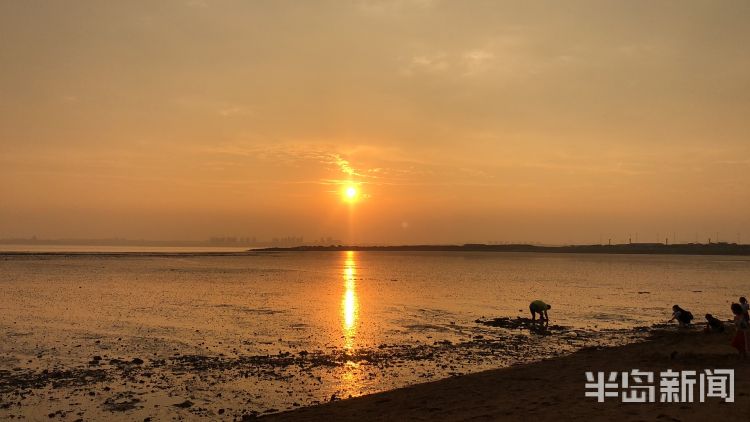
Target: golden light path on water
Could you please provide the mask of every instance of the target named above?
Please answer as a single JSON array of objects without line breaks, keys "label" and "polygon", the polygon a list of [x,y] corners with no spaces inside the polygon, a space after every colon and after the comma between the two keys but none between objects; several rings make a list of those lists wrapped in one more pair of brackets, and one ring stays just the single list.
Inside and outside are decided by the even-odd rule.
[{"label": "golden light path on water", "polygon": [[[352,251],[347,251],[344,255],[343,275],[344,283],[344,291],[341,306],[341,314],[343,337],[344,342],[343,346],[345,353],[350,354],[354,353],[357,330],[357,324],[359,316],[359,303],[356,288],[356,280],[357,270],[355,253]],[[342,377],[342,389],[345,395],[357,395],[358,382],[356,373],[360,364],[349,359],[345,365]]]}]

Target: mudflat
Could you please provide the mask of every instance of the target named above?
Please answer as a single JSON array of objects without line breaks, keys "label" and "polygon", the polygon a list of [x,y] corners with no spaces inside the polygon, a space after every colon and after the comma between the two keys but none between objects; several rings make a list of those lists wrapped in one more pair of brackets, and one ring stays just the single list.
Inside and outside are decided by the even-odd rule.
[{"label": "mudflat", "polygon": [[[623,346],[587,348],[567,356],[552,358],[538,362],[450,378],[399,389],[267,416],[262,418],[271,421],[326,420],[349,421],[388,420],[420,420],[439,421],[484,420],[624,420],[632,421],[653,420],[673,421],[742,420],[750,413],[750,363],[740,359],[730,344],[730,334],[707,334],[694,330],[654,330],[647,341]],[[693,403],[660,403],[659,373],[669,369],[674,371],[734,369],[734,403],[713,396],[700,403],[698,384],[694,388],[695,394]],[[652,403],[623,403],[620,397],[606,397],[603,403],[592,397],[586,397],[586,371],[629,371],[633,369],[655,372],[656,400]]]}]

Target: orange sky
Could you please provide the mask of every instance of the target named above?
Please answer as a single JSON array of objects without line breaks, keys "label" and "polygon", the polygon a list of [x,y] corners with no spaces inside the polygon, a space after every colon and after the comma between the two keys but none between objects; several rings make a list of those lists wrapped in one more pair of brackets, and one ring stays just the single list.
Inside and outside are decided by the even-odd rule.
[{"label": "orange sky", "polygon": [[[306,237],[329,236],[366,243],[533,241],[549,243],[624,241],[638,233],[640,242],[676,235],[678,241],[721,239],[750,241],[750,64],[750,3],[744,1],[524,2],[412,0],[362,1],[1,2],[0,16],[0,237],[91,238],[204,239],[211,236]],[[361,199],[350,207],[340,196],[343,181],[357,181]]]}]

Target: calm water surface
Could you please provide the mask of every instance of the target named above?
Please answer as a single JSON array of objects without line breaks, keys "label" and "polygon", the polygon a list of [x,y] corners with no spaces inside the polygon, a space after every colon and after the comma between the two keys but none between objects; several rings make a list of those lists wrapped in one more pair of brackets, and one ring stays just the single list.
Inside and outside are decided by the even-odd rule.
[{"label": "calm water surface", "polygon": [[[338,351],[349,355],[401,345],[430,345],[446,341],[456,343],[486,336],[498,338],[498,329],[480,326],[473,321],[480,317],[527,316],[529,301],[540,298],[552,304],[552,322],[587,331],[648,325],[669,319],[671,305],[677,303],[699,316],[709,312],[723,318],[730,316],[729,303],[749,293],[750,261],[747,257],[406,252],[292,252],[239,255],[157,255],[139,254],[105,255],[0,255],[0,327],[4,339],[0,367],[60,365],[76,366],[89,359],[91,354],[109,350],[111,354],[157,356],[168,354],[196,354],[216,356],[262,355],[306,351]],[[329,376],[338,380],[332,386],[303,388],[298,381],[288,381],[297,388],[287,401],[279,399],[278,381],[237,386],[258,390],[254,398],[267,407],[288,407],[293,400],[305,404],[322,401],[320,396],[345,393],[356,395],[419,381],[415,377],[386,381],[359,367],[356,358]],[[425,379],[444,376],[450,368],[443,371],[425,369]],[[509,362],[498,358],[473,369],[505,365]],[[300,388],[306,391],[303,399],[295,398]],[[450,361],[461,363],[462,356],[453,356]],[[416,374],[414,366],[405,372]]]}]

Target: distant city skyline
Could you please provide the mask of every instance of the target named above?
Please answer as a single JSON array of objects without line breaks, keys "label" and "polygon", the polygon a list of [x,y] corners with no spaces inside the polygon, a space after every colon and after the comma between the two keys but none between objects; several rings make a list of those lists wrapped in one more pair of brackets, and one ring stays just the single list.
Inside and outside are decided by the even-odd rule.
[{"label": "distant city skyline", "polygon": [[[214,245],[266,245],[289,246],[314,245],[388,246],[403,245],[416,245],[419,243],[404,243],[370,242],[349,243],[334,237],[307,238],[303,236],[285,236],[266,238],[258,238],[254,236],[214,236],[207,239],[166,239],[114,237],[106,238],[43,238],[34,235],[27,237],[0,237],[0,245],[7,244],[62,244],[138,244],[161,243],[167,245],[192,244]],[[598,245],[647,244],[710,244],[714,243],[745,244],[740,233],[735,234],[735,238],[722,238],[719,233],[715,233],[712,237],[702,238],[696,235],[693,239],[681,239],[677,237],[656,237],[652,239],[641,239],[637,236],[613,237],[601,237],[597,240],[578,242],[571,242],[553,243],[527,239],[491,240],[482,240],[478,239],[448,242],[436,242],[432,244],[476,244],[499,245],[516,244],[539,245]]]}]

